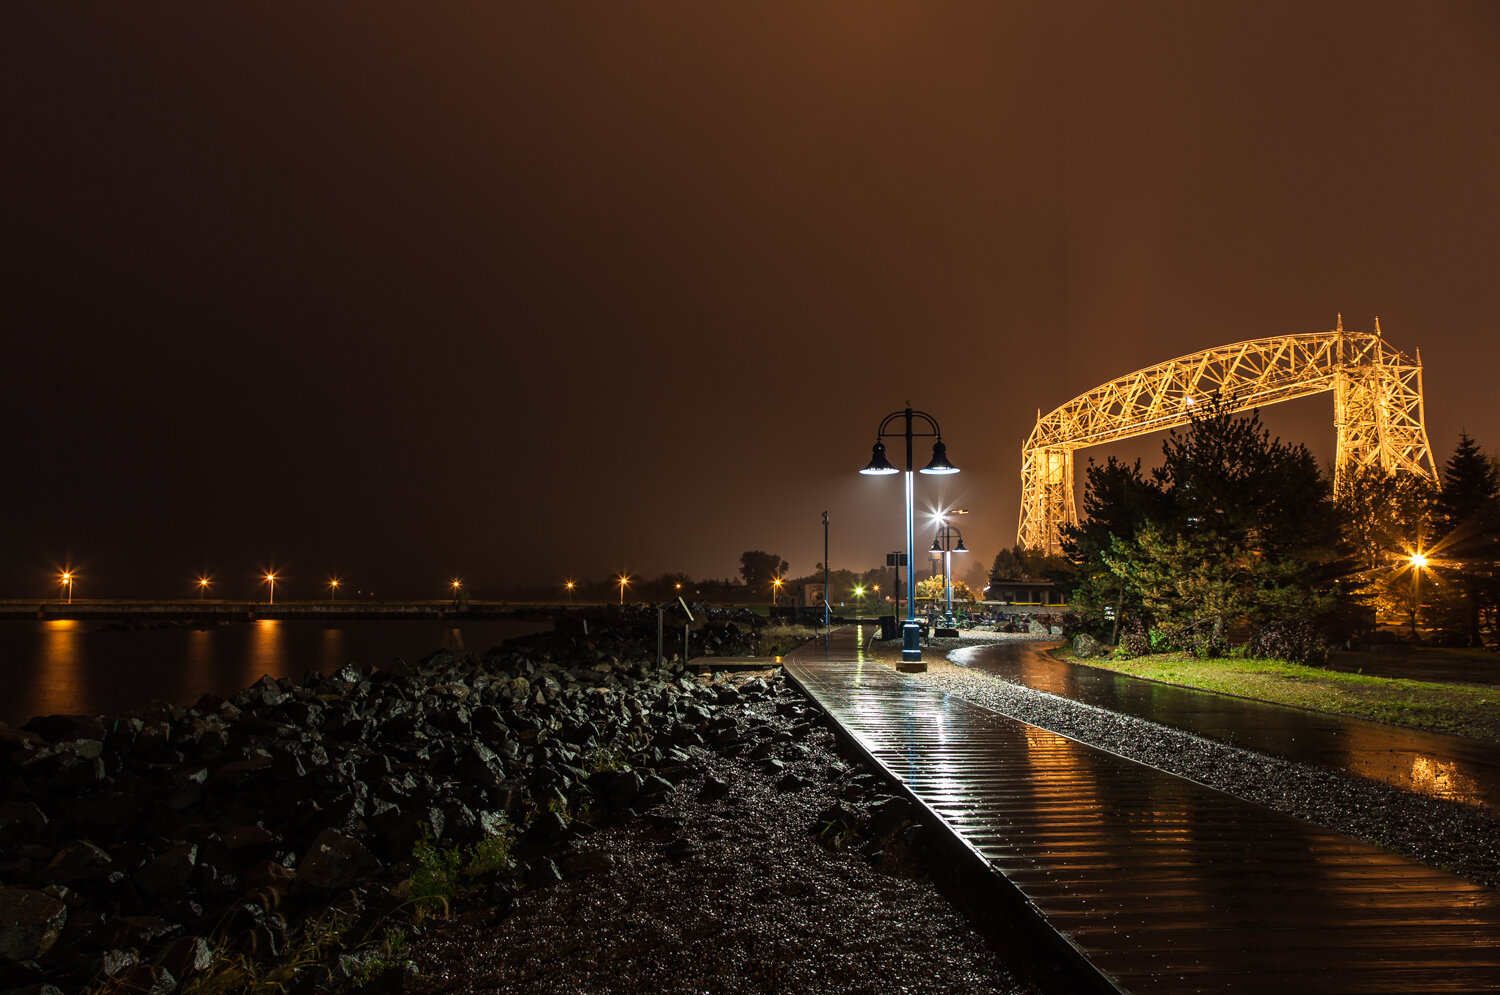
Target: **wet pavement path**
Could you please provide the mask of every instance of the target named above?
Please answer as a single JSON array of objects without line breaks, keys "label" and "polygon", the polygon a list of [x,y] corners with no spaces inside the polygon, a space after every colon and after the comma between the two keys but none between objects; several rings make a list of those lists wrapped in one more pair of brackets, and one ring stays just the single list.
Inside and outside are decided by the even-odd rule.
[{"label": "wet pavement path", "polygon": [[1500,984],[1500,893],[1243,800],[986,710],[863,658],[854,629],[843,629],[784,658],[785,672],[824,707],[858,745],[1015,888],[1043,920],[1120,992],[1360,992],[1495,991]]},{"label": "wet pavement path", "polygon": [[1046,654],[1047,643],[1009,642],[961,648],[949,654],[949,661],[1027,687],[1124,714],[1142,718],[1208,738],[1301,763],[1337,769],[1428,796],[1472,804],[1500,813],[1500,747],[1468,738],[1429,733],[1174,686],[1057,660]]}]

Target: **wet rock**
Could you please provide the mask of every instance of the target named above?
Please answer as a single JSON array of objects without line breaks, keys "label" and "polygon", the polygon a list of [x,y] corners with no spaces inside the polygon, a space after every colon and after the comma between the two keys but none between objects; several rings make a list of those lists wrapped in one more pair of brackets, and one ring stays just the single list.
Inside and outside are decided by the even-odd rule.
[{"label": "wet rock", "polygon": [[908,799],[900,797],[887,797],[871,805],[868,811],[871,818],[870,835],[873,839],[882,839],[897,830],[912,814],[912,805]]},{"label": "wet rock", "polygon": [[115,976],[116,987],[122,991],[147,995],[169,995],[177,989],[178,981],[171,972],[161,965],[151,964],[136,964]]},{"label": "wet rock", "polygon": [[67,908],[63,902],[39,891],[14,888],[0,888],[0,961],[17,961],[34,959],[46,953],[57,940],[67,919]]},{"label": "wet rock", "polygon": [[796,792],[810,786],[811,782],[797,774],[792,772],[788,772],[776,781],[776,789],[783,792]]},{"label": "wet rock", "polygon": [[545,888],[561,882],[563,878],[556,864],[550,858],[542,857],[529,865],[525,875],[525,880],[528,887],[535,889]]},{"label": "wet rock", "polygon": [[604,788],[604,800],[612,809],[628,806],[640,795],[644,781],[633,769],[614,773],[608,779]]},{"label": "wet rock", "polygon": [[83,739],[103,741],[106,733],[103,717],[75,715],[50,715],[33,718],[20,727],[25,731],[34,733],[50,743]]},{"label": "wet rock", "polygon": [[27,800],[0,802],[0,845],[7,845],[36,838],[46,829],[49,821],[47,816],[35,802]]},{"label": "wet rock", "polygon": [[1076,655],[1081,658],[1099,657],[1103,651],[1103,645],[1093,636],[1087,633],[1078,633],[1073,640],[1073,648]]},{"label": "wet rock", "polygon": [[136,951],[159,944],[175,937],[183,931],[181,925],[157,916],[113,916],[105,923],[100,933],[101,941],[108,947]]},{"label": "wet rock", "polygon": [[136,872],[134,879],[138,888],[159,901],[167,901],[182,895],[196,865],[198,848],[195,844],[179,841],[168,848],[158,857]]},{"label": "wet rock", "polygon": [[74,840],[62,846],[40,874],[43,879],[56,882],[70,882],[97,878],[105,874],[113,861],[109,854],[99,846],[87,840]]},{"label": "wet rock", "polygon": [[378,862],[365,846],[357,840],[330,829],[326,829],[316,838],[297,868],[296,881],[297,885],[321,891],[333,891],[350,887],[379,867]]},{"label": "wet rock", "polygon": [[569,823],[567,818],[559,812],[550,810],[538,813],[528,824],[526,835],[530,838],[551,842],[559,841],[569,833]]},{"label": "wet rock", "polygon": [[730,785],[716,776],[707,775],[699,793],[701,799],[710,800],[725,797],[730,791]]}]

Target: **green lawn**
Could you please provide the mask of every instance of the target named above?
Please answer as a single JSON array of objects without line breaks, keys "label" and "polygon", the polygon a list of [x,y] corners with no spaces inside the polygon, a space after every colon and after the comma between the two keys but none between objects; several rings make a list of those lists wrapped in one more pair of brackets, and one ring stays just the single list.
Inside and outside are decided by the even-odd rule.
[{"label": "green lawn", "polygon": [[1234,658],[1202,660],[1185,653],[1161,654],[1126,660],[1076,658],[1070,651],[1058,650],[1055,655],[1077,663],[1165,683],[1433,731],[1452,733],[1500,743],[1500,688],[1388,678],[1331,671],[1266,659]]}]

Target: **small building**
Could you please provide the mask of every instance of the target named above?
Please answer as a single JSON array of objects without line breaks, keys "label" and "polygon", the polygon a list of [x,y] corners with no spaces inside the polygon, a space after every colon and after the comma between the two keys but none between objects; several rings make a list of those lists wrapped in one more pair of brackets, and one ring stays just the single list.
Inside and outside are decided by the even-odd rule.
[{"label": "small building", "polygon": [[1064,603],[1051,580],[1014,579],[1002,579],[991,583],[985,589],[985,601],[1006,604],[1026,604],[1051,605]]}]

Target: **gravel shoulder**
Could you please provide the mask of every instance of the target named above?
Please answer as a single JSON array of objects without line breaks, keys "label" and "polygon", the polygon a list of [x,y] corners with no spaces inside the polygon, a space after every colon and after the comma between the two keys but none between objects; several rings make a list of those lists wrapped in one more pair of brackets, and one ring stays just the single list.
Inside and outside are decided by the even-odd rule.
[{"label": "gravel shoulder", "polygon": [[410,950],[420,970],[413,987],[420,992],[569,993],[948,992],[1043,993],[1076,991],[1067,972],[1015,929],[1013,910],[997,907],[990,893],[943,862],[923,859],[931,841],[899,817],[903,809],[875,776],[839,756],[834,736],[815,707],[785,706],[785,681],[773,682],[784,704],[753,701],[737,712],[744,738],[712,749],[694,748],[673,792],[638,818],[585,834],[554,855],[560,868],[581,868],[550,887],[524,890],[500,921],[490,909],[474,910],[430,929]]},{"label": "gravel shoulder", "polygon": [[[911,677],[987,708],[1368,842],[1491,887],[1500,887],[1500,821],[1471,806],[1419,796],[1388,785],[1215,742],[1144,719],[1128,716],[1006,682],[939,657],[950,652],[960,661],[965,651],[955,640],[950,646],[934,645],[929,649],[927,672]],[[871,654],[887,663],[899,659],[899,647],[873,645]]]}]

